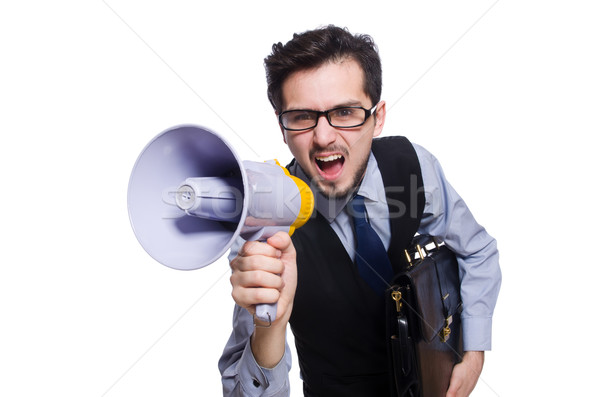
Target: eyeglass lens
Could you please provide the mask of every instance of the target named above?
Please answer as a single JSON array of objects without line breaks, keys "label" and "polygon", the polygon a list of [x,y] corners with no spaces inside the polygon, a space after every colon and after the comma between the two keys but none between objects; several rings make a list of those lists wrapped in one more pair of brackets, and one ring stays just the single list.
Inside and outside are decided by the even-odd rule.
[{"label": "eyeglass lens", "polygon": [[322,112],[310,110],[293,110],[282,113],[281,122],[286,129],[297,130],[301,130],[313,128],[317,125],[319,116],[325,112],[330,124],[334,127],[348,128],[362,125],[365,121],[368,115],[368,110],[358,107],[344,107]]}]

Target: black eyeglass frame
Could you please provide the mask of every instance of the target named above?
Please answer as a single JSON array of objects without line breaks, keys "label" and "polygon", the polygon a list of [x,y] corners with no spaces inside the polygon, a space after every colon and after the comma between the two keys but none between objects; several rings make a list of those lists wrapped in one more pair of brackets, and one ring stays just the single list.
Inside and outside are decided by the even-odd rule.
[{"label": "black eyeglass frame", "polygon": [[[290,131],[304,131],[312,129],[316,127],[321,116],[324,115],[330,126],[337,128],[347,129],[354,128],[364,125],[368,118],[376,112],[377,107],[379,102],[370,109],[367,109],[363,107],[359,106],[341,106],[331,109],[323,111],[319,111],[310,109],[293,109],[285,111],[279,114],[278,120],[283,129]],[[365,113],[364,120],[360,123],[355,125],[349,126],[340,126],[332,124],[329,113],[341,109],[362,109]],[[299,129],[287,128],[283,123],[282,117],[287,113],[296,112],[298,111],[310,112],[317,115],[315,119],[315,124],[310,127]]]}]

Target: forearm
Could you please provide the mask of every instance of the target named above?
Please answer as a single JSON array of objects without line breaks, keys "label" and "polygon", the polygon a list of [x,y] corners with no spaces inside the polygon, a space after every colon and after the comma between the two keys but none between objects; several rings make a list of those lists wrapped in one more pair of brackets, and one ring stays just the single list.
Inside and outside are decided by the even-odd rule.
[{"label": "forearm", "polygon": [[484,361],[485,351],[465,351],[464,353],[462,362],[467,364],[473,372],[479,376],[483,367]]},{"label": "forearm", "polygon": [[269,327],[265,327],[261,325],[257,325],[255,328],[251,338],[251,344],[252,352],[256,361],[261,367],[268,368],[274,368],[281,360],[285,353],[286,335],[286,323],[281,324],[275,323]]},{"label": "forearm", "polygon": [[259,365],[252,351],[251,343],[253,330],[252,317],[246,310],[236,306],[234,312],[233,331],[220,359],[219,366],[222,377],[223,395],[229,397],[240,396],[289,396],[289,382],[288,373],[291,367],[291,353],[284,339],[283,353],[276,365],[269,367]]}]

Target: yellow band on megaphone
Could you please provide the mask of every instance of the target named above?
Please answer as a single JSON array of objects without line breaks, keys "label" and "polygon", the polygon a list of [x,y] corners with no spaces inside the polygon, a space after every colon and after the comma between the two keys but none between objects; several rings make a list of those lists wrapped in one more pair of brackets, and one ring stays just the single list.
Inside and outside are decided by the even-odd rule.
[{"label": "yellow band on megaphone", "polygon": [[314,209],[314,196],[309,186],[304,181],[297,177],[290,174],[288,169],[284,167],[275,159],[275,163],[280,166],[286,175],[289,176],[296,185],[300,193],[301,205],[296,219],[290,227],[289,235],[291,236],[296,229],[304,225],[310,218]]}]

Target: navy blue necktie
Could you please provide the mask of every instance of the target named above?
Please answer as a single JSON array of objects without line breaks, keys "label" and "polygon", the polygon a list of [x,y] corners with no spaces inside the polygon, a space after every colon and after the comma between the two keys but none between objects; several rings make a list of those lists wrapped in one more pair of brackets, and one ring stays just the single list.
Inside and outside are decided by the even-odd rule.
[{"label": "navy blue necktie", "polygon": [[364,203],[364,197],[357,195],[351,202],[351,215],[354,219],[354,223],[356,239],[355,262],[359,273],[364,280],[378,293],[383,294],[392,278],[393,273],[390,261],[382,241],[367,220],[366,209]]}]

